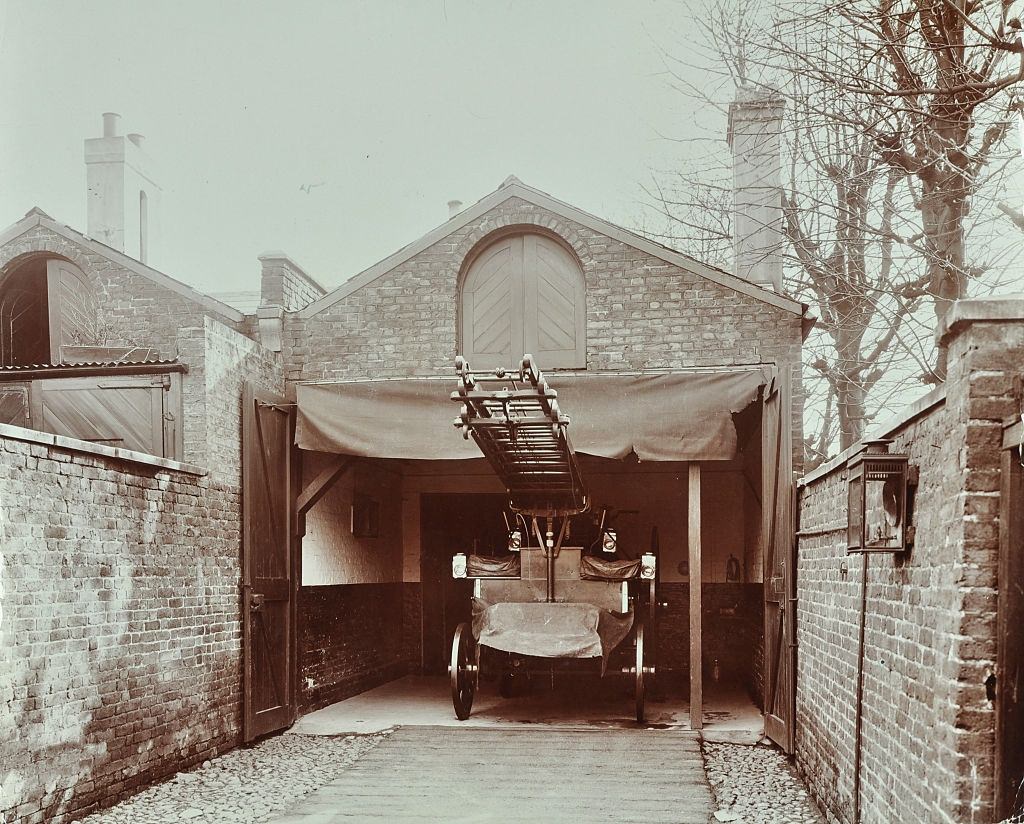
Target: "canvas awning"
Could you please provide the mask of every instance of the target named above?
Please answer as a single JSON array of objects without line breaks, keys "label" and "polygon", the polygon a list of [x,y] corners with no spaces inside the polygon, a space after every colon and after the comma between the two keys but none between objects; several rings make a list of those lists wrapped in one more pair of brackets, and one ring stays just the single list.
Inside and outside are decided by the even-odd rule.
[{"label": "canvas awning", "polygon": [[[634,452],[642,461],[691,461],[728,460],[736,454],[736,431],[731,417],[757,399],[759,388],[771,380],[775,368],[768,366],[734,367],[717,371],[684,371],[654,374],[548,373],[548,382],[558,393],[559,407],[572,418],[568,434],[577,453],[620,459]],[[460,407],[449,398],[456,385],[455,379],[407,379],[298,384],[296,443],[301,449],[382,458],[436,460],[480,458],[480,452],[473,440],[465,441],[452,425]]]}]

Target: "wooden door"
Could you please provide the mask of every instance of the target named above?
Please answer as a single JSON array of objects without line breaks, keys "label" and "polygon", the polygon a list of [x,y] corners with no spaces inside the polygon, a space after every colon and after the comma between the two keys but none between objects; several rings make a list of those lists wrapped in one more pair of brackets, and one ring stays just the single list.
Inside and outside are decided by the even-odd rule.
[{"label": "wooden door", "polygon": [[490,494],[424,494],[421,499],[421,553],[423,668],[424,674],[445,674],[450,656],[452,638],[457,624],[471,619],[472,581],[452,579],[451,560],[455,552],[495,554],[507,543],[502,512],[507,504],[505,496]]},{"label": "wooden door", "polygon": [[762,543],[764,554],[764,659],[765,697],[764,710],[766,734],[789,754],[794,750],[795,656],[795,544],[794,539],[795,493],[792,475],[791,411],[788,372],[784,369],[773,387],[767,389],[762,426],[763,442],[762,475]]},{"label": "wooden door", "polygon": [[462,351],[471,365],[480,370],[515,365],[524,353],[533,353],[543,369],[586,366],[585,328],[586,316],[584,279],[578,264],[570,252],[554,239],[538,234],[525,234],[503,238],[485,249],[472,263],[464,281],[462,296]]},{"label": "wooden door", "polygon": [[297,563],[293,549],[291,524],[293,507],[292,457],[293,415],[282,399],[246,385],[243,390],[242,453],[243,536],[242,591],[244,699],[244,740],[248,741],[290,725],[296,718],[296,613]]},{"label": "wooden door", "polygon": [[1023,435],[1017,422],[1017,432],[1008,431],[1002,454],[1002,476],[1000,499],[1000,556],[998,572],[997,662],[995,683],[996,737],[996,811],[998,820],[1008,819],[1011,815],[1024,813],[1024,692],[1024,469],[1020,444]]}]

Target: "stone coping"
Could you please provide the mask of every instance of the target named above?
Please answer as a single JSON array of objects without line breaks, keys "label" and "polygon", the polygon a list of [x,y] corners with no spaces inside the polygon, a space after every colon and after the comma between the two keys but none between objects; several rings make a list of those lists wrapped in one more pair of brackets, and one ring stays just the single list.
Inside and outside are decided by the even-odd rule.
[{"label": "stone coping", "polygon": [[97,444],[70,437],[56,435],[7,424],[0,424],[0,439],[7,439],[65,449],[82,454],[90,455],[199,476],[208,475],[207,469],[190,464],[126,449]]},{"label": "stone coping", "polygon": [[982,298],[963,299],[953,303],[938,330],[936,336],[940,343],[948,343],[949,338],[959,333],[965,327],[977,322],[1024,322],[1024,293],[1012,294]]},{"label": "stone coping", "polygon": [[328,290],[315,278],[306,271],[303,266],[296,261],[288,254],[281,250],[268,250],[259,254],[257,258],[260,262],[277,260],[285,262],[289,267],[293,273],[299,276],[312,286],[321,292],[321,296],[327,294]]},{"label": "stone coping", "polygon": [[874,429],[861,440],[797,480],[798,486],[804,487],[844,466],[851,457],[863,448],[863,444],[867,440],[889,437],[918,417],[945,402],[946,396],[946,385],[940,385],[906,406],[896,415]]}]

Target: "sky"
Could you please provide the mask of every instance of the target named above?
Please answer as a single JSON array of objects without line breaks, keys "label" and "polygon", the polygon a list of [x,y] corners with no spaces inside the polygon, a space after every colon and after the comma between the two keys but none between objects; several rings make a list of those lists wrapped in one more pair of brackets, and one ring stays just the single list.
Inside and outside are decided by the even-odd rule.
[{"label": "sky", "polygon": [[635,228],[650,219],[643,187],[657,171],[672,168],[689,137],[720,133],[724,149],[725,117],[696,112],[673,87],[665,56],[691,49],[687,0],[466,0],[273,2],[114,0],[0,0],[0,225],[8,226],[36,205],[62,223],[86,231],[83,139],[102,135],[102,112],[121,113],[121,133],[142,132],[163,191],[158,226],[160,242],[149,261],[157,268],[205,291],[258,289],[260,252],[282,249],[330,289],[446,221],[449,199],[476,202],[511,176],[613,222]]}]

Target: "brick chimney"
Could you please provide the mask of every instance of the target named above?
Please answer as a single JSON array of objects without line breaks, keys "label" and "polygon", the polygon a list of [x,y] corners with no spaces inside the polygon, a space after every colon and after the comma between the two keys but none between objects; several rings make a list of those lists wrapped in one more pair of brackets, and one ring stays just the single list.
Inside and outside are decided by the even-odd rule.
[{"label": "brick chimney", "polygon": [[260,341],[272,351],[281,351],[281,335],[284,313],[298,310],[324,296],[327,290],[321,285],[283,251],[274,250],[265,252],[258,256],[261,266],[261,299],[257,313]]},{"label": "brick chimney", "polygon": [[110,112],[103,114],[103,137],[85,139],[84,154],[87,171],[87,235],[144,263],[152,264],[159,240],[157,231],[161,189],[155,182],[152,159],[142,149],[143,135],[135,133],[124,136],[119,134],[120,115]]},{"label": "brick chimney", "polygon": [[735,101],[729,107],[728,141],[733,155],[733,196],[734,275],[782,294],[782,246],[781,127],[785,100],[773,90],[743,85],[737,89]]}]

